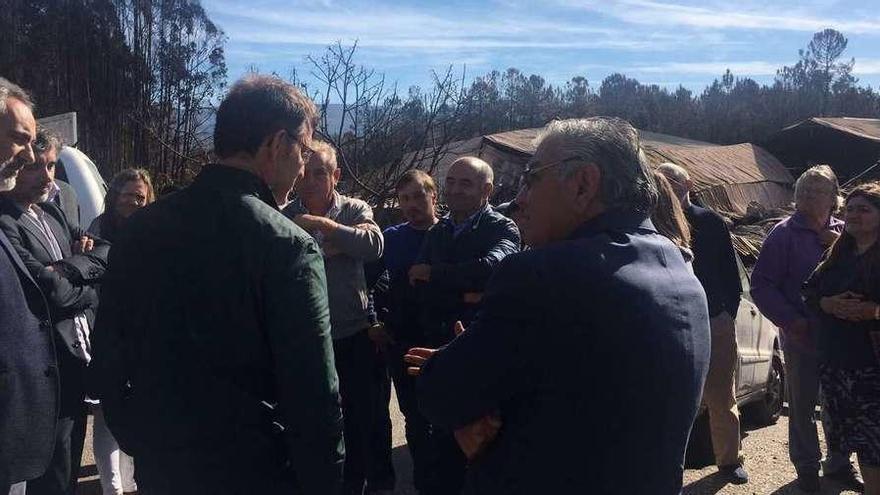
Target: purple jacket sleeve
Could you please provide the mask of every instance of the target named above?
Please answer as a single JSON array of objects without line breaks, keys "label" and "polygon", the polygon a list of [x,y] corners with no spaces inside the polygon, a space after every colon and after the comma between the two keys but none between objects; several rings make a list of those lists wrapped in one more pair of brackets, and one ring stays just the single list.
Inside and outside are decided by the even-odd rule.
[{"label": "purple jacket sleeve", "polygon": [[792,303],[785,293],[784,288],[787,274],[786,261],[789,254],[790,238],[786,231],[775,227],[765,240],[751,278],[751,295],[754,302],[762,313],[776,325],[783,328],[798,319],[806,317],[800,310],[798,305]]}]

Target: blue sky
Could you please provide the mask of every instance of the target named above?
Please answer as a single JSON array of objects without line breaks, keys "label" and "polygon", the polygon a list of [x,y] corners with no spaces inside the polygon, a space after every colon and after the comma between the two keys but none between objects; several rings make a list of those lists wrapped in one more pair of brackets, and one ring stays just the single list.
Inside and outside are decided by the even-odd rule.
[{"label": "blue sky", "polygon": [[771,82],[777,68],[796,62],[798,49],[805,47],[814,32],[830,26],[849,37],[847,56],[856,58],[855,74],[865,86],[880,87],[880,0],[723,0],[491,0],[487,1],[303,0],[202,0],[203,7],[228,36],[226,55],[231,81],[239,77],[252,65],[264,72],[274,71],[286,76],[295,66],[301,75],[309,73],[305,55],[320,55],[327,45],[340,41],[346,44],[358,40],[357,62],[385,74],[402,88],[417,84],[429,87],[432,70],[444,71],[449,65],[466,69],[467,78],[514,66],[528,74],[537,73],[556,85],[578,75],[585,76],[596,89],[604,77],[618,71],[646,83],[699,90],[730,68],[736,76],[750,76],[761,82]]}]

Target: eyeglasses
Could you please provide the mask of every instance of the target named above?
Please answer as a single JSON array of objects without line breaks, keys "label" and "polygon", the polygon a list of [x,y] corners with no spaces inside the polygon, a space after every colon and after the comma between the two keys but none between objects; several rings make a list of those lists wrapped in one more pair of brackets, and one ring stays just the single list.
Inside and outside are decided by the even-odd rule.
[{"label": "eyeglasses", "polygon": [[299,143],[300,147],[300,155],[303,162],[308,162],[315,152],[315,150],[309,146],[302,140],[297,140],[296,138],[299,133],[292,131],[288,129],[284,129],[287,139],[292,143]]},{"label": "eyeglasses", "polygon": [[574,161],[584,160],[580,157],[576,156],[572,156],[567,158],[546,164],[542,164],[538,161],[534,159],[529,160],[526,164],[522,174],[521,174],[518,185],[518,189],[527,191],[535,185],[540,177],[539,173],[556,166]]},{"label": "eyeglasses", "polygon": [[147,199],[144,195],[136,193],[120,193],[120,198],[124,200],[133,200],[138,206],[142,206],[146,204]]}]

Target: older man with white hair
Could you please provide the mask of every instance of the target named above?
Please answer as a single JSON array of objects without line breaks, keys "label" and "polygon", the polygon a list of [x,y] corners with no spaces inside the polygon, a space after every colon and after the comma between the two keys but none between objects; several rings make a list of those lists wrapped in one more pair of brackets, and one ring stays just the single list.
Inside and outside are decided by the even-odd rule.
[{"label": "older man with white hair", "polygon": [[[798,485],[806,492],[816,492],[820,489],[819,472],[821,456],[814,413],[819,394],[819,375],[816,351],[816,336],[819,324],[817,315],[811,314],[801,296],[801,287],[815,269],[826,251],[843,229],[843,222],[831,216],[838,206],[838,180],[832,169],[825,164],[809,168],[798,178],[795,188],[796,212],[776,225],[766,238],[753,273],[751,294],[758,308],[781,329],[785,361],[789,408],[789,453],[798,475]],[[830,419],[823,408],[823,420],[828,449],[828,453],[822,469],[825,477],[835,479],[855,489],[861,489],[862,482],[850,459],[850,453],[841,452],[839,439],[831,437],[828,423]]]},{"label": "older man with white hair", "polygon": [[[55,447],[55,422],[58,411],[58,378],[54,371],[57,367],[48,307],[39,287],[7,236],[0,230],[0,472],[0,494],[24,494],[25,482],[37,478],[45,472]],[[26,92],[0,76],[0,192],[14,189],[19,169],[35,160],[32,144],[36,133],[32,102]]]},{"label": "older man with white hair", "polygon": [[715,458],[719,471],[735,484],[742,484],[748,481],[741,452],[740,417],[735,395],[735,379],[738,356],[735,323],[742,290],[736,258],[728,228],[722,217],[713,211],[694,205],[691,201],[690,194],[693,189],[693,182],[685,168],[669,162],[660,165],[657,170],[666,177],[681,202],[692,233],[693,263],[694,271],[706,292],[712,333],[712,351],[710,368],[703,393],[703,401],[708,408],[710,428]]},{"label": "older man with white hair", "polygon": [[466,493],[493,494],[578,493],[675,495],[681,491],[685,445],[697,408],[709,361],[709,324],[704,291],[686,265],[679,248],[656,231],[648,217],[657,200],[657,189],[641,153],[637,131],[624,120],[597,117],[552,122],[538,139],[537,151],[525,170],[517,202],[524,241],[533,249],[506,258],[492,276],[475,322],[442,350],[411,349],[407,358],[420,374],[420,404],[431,423],[456,430],[456,438],[471,459]]}]

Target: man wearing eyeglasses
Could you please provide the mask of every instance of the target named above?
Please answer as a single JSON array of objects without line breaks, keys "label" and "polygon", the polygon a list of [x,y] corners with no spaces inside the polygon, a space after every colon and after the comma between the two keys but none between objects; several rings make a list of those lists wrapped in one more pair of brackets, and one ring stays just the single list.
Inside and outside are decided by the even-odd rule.
[{"label": "man wearing eyeglasses", "polygon": [[57,376],[60,384],[60,409],[56,429],[56,441],[52,460],[46,473],[39,478],[28,482],[28,494],[62,494],[68,492],[78,473],[86,427],[85,382],[86,365],[91,359],[90,335],[98,302],[95,284],[104,273],[109,246],[107,242],[89,235],[77,225],[70,223],[59,207],[47,200],[54,190],[53,173],[57,160],[58,147],[46,132],[39,131],[34,141],[35,161],[24,166],[19,173],[15,187],[0,198],[0,225],[46,296],[54,326],[58,366],[47,372]]},{"label": "man wearing eyeglasses", "polygon": [[138,489],[155,494],[203,493],[222,494],[292,493],[317,495],[341,493],[344,450],[337,377],[334,365],[323,259],[313,238],[279,212],[273,190],[289,191],[303,172],[303,150],[310,145],[316,114],[314,103],[293,86],[276,77],[253,74],[235,82],[218,108],[213,140],[218,163],[206,166],[189,186],[146,207],[128,219],[113,245],[93,342],[95,385],[109,426],[122,449],[136,459]]},{"label": "man wearing eyeglasses", "polygon": [[537,149],[517,198],[517,218],[525,241],[532,249],[506,258],[495,271],[473,324],[440,350],[411,349],[407,358],[419,376],[420,407],[432,423],[452,430],[471,461],[465,494],[584,493],[674,495],[681,491],[685,447],[708,366],[709,332],[705,294],[675,245],[656,231],[648,217],[657,200],[657,190],[639,147],[638,131],[621,119],[599,118],[553,121],[538,138]]}]

